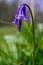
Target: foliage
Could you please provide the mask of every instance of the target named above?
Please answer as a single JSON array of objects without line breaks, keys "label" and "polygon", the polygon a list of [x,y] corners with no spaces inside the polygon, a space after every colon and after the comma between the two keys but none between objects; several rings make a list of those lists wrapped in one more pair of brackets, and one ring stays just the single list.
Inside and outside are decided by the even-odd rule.
[{"label": "foliage", "polygon": [[[15,27],[10,26],[2,27],[0,29],[0,65],[22,65],[20,64],[25,65],[32,65],[32,61],[33,57],[32,58],[33,52],[33,47],[32,34],[32,26],[31,25],[27,26],[24,22],[22,26],[22,31],[20,32],[17,31],[17,27],[13,26]],[[35,65],[43,65],[43,29],[41,30],[38,29],[40,28],[36,28],[35,31],[35,39],[37,43],[35,45]]]}]

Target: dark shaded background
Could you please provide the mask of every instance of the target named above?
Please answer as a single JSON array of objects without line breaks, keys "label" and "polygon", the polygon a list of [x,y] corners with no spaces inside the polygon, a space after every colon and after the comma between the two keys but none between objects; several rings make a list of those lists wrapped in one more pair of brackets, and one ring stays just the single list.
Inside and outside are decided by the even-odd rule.
[{"label": "dark shaded background", "polygon": [[[15,16],[16,8],[17,10],[18,0],[13,0],[15,1],[11,3],[13,4],[8,5],[5,0],[1,0],[3,1],[0,1],[0,20],[8,22],[12,22],[12,20],[14,20]],[[37,22],[43,22],[43,12],[40,11],[39,8],[40,10],[40,5],[35,3],[35,17]],[[39,16],[40,16],[40,17],[39,18]]]}]

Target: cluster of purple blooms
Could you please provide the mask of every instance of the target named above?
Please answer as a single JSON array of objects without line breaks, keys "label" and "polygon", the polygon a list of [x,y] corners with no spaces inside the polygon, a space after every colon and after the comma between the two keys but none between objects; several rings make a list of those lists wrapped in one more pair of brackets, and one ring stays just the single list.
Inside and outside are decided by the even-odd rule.
[{"label": "cluster of purple blooms", "polygon": [[26,13],[26,8],[25,4],[21,4],[23,5],[19,5],[17,11],[16,12],[15,19],[12,23],[18,26],[18,31],[21,31],[22,21],[27,20],[29,19],[29,15],[28,17]]}]

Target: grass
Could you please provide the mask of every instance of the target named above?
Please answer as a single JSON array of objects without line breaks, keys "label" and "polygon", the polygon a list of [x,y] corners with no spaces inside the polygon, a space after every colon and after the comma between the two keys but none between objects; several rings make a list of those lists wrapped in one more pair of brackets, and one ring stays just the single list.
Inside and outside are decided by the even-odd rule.
[{"label": "grass", "polygon": [[3,34],[1,35],[6,34],[12,34],[13,35],[15,31],[16,33],[16,28],[9,26],[11,27],[7,26],[9,27],[2,27],[0,30],[0,35]]},{"label": "grass", "polygon": [[[32,45],[33,43],[32,38],[31,34],[32,36],[32,27],[31,26],[27,27],[24,23],[22,26],[22,31],[20,33],[16,31],[18,30],[17,27],[13,26],[5,26],[0,28],[0,65],[20,65],[18,64],[27,65],[32,65],[32,56],[33,52],[32,54],[33,49]],[[35,35],[37,42],[37,44],[35,44],[35,65],[43,65],[43,28],[41,32],[39,29],[36,29],[35,31]],[[38,30],[39,30],[39,31],[38,32]]]}]

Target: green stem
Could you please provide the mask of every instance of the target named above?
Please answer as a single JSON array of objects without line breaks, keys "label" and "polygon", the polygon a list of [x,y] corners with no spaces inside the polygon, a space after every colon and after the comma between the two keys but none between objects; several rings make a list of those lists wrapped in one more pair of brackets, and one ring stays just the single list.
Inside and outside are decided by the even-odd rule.
[{"label": "green stem", "polygon": [[35,61],[34,58],[35,60],[35,36],[34,25],[34,21],[32,12],[30,7],[26,4],[21,4],[27,6],[31,15],[32,21],[32,28],[33,32],[32,30],[33,34],[32,38],[33,40],[33,65],[34,65]]}]

